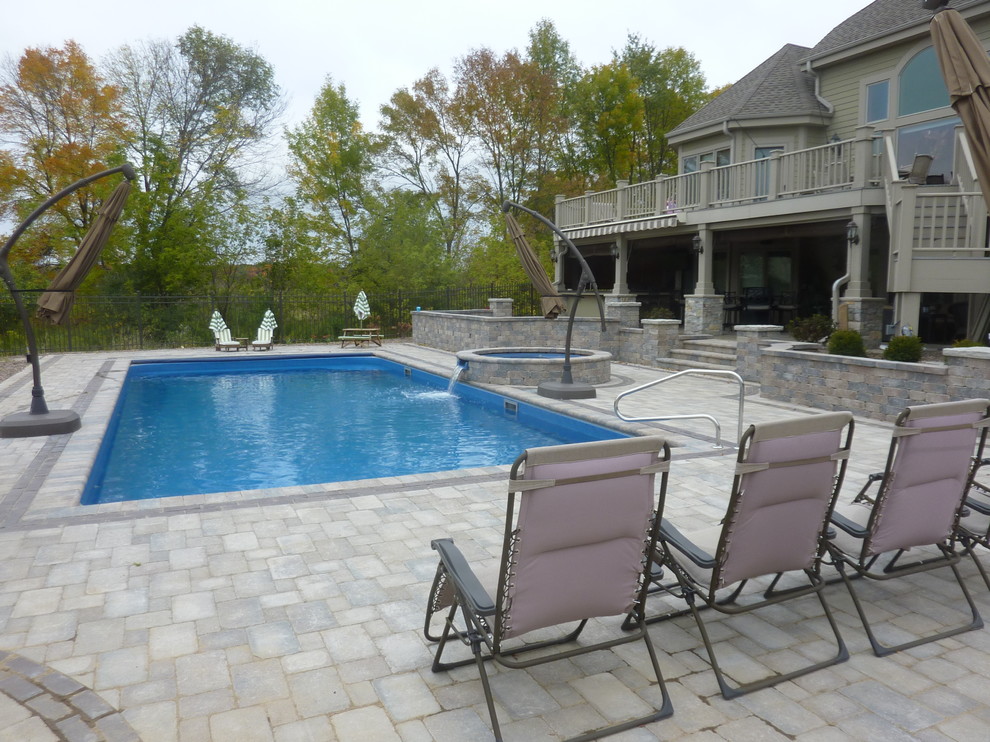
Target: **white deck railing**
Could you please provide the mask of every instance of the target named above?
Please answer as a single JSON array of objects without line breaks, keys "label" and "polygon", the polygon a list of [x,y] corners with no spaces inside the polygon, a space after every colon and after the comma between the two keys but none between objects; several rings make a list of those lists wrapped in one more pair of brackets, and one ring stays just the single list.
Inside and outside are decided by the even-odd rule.
[{"label": "white deck railing", "polygon": [[872,139],[863,137],[792,152],[775,152],[771,157],[716,167],[706,163],[701,171],[630,185],[621,182],[618,188],[557,201],[556,224],[563,229],[646,218],[682,211],[721,207],[808,195],[842,189],[876,186],[882,181],[880,166],[881,156],[873,152]]}]

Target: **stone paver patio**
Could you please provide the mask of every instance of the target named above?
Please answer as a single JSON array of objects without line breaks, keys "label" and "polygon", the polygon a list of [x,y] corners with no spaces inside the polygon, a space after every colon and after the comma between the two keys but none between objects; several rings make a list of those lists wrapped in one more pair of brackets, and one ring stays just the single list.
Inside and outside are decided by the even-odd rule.
[{"label": "stone paver patio", "polygon": [[[43,378],[50,408],[76,408],[84,428],[70,436],[0,440],[0,740],[291,741],[485,740],[492,737],[477,671],[469,666],[444,675],[430,672],[431,651],[420,629],[436,559],[429,540],[451,535],[471,560],[492,568],[500,552],[506,466],[292,488],[86,506],[76,504],[131,358],[216,356],[208,349],[45,356]],[[651,631],[675,705],[672,718],[612,737],[617,740],[824,740],[867,739],[983,740],[990,732],[990,630],[979,630],[883,658],[874,657],[842,585],[827,589],[851,653],[849,662],[731,701],[722,700],[690,616],[657,625]],[[493,683],[507,740],[554,740],[636,713],[660,695],[648,682],[642,648],[635,645],[522,671],[493,670]],[[818,655],[828,629],[813,598],[759,614],[712,621],[712,637],[724,641],[725,670],[740,682]],[[732,450],[713,450],[711,423],[679,420],[657,427],[675,444],[666,514],[685,526],[722,517],[731,482]],[[927,632],[962,621],[953,584],[936,574],[862,588],[885,632]],[[630,405],[637,415],[709,413],[721,419],[726,441],[736,438],[736,387],[722,381],[688,377],[650,391]],[[859,418],[843,498],[850,498],[868,473],[882,468],[891,426]],[[613,364],[613,377],[594,400],[552,403],[596,420],[614,419],[611,402],[619,392],[664,374],[653,369]],[[383,356],[448,376],[455,364],[454,355],[397,342],[379,350]],[[27,407],[31,376],[26,370],[0,384],[0,417]],[[811,411],[763,401],[754,388],[746,399],[746,423]],[[960,566],[983,614],[990,615],[990,596],[970,560]],[[327,346],[294,346],[274,353],[328,352]],[[615,629],[617,619],[593,622],[594,635]],[[532,389],[511,389],[521,399],[536,399]]]}]

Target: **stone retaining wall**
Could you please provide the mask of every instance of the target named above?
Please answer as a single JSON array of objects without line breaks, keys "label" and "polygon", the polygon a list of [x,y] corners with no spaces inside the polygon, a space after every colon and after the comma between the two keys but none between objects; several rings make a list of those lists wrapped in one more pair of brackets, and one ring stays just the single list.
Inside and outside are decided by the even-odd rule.
[{"label": "stone retaining wall", "polygon": [[947,363],[906,363],[773,348],[764,348],[761,354],[760,390],[764,398],[804,405],[824,410],[846,410],[870,418],[891,421],[907,406],[990,396],[990,348],[945,349],[944,354]]}]

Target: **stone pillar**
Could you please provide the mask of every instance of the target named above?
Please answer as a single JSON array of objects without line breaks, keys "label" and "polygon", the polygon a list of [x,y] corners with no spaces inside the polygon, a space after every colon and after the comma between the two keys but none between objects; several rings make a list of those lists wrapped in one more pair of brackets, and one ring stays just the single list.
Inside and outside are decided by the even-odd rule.
[{"label": "stone pillar", "polygon": [[619,326],[624,327],[639,328],[640,322],[639,315],[641,303],[634,301],[613,301],[606,297],[604,309],[606,319],[619,320]]},{"label": "stone pillar", "polygon": [[492,316],[498,318],[513,317],[513,299],[509,298],[489,298],[489,307],[492,313]]},{"label": "stone pillar", "polygon": [[719,295],[710,295],[694,294],[685,296],[684,332],[688,335],[718,335],[722,333],[724,313],[724,298]]},{"label": "stone pillar", "polygon": [[680,329],[680,322],[675,319],[643,319],[641,323],[643,330],[643,340],[642,357],[645,363],[650,365],[655,364],[656,359],[669,357],[672,349],[677,345]]},{"label": "stone pillar", "polygon": [[776,338],[782,335],[784,327],[777,325],[738,325],[734,328],[737,336],[737,364],[736,371],[746,381],[760,382],[760,348],[767,339]]},{"label": "stone pillar", "polygon": [[847,306],[848,325],[850,329],[858,331],[862,335],[866,348],[878,348],[883,338],[883,315],[885,300],[881,298],[844,298],[841,303]]}]

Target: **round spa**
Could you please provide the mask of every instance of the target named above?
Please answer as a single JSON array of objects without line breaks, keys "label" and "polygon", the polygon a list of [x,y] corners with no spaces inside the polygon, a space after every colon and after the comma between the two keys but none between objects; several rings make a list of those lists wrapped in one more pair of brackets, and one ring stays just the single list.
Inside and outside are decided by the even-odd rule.
[{"label": "round spa", "polygon": [[[457,352],[461,380],[481,383],[524,386],[537,386],[543,382],[560,380],[565,356],[564,348],[528,347],[507,347],[468,350]],[[572,348],[570,356],[572,377],[574,382],[589,384],[609,383],[611,354],[603,351]]]}]

